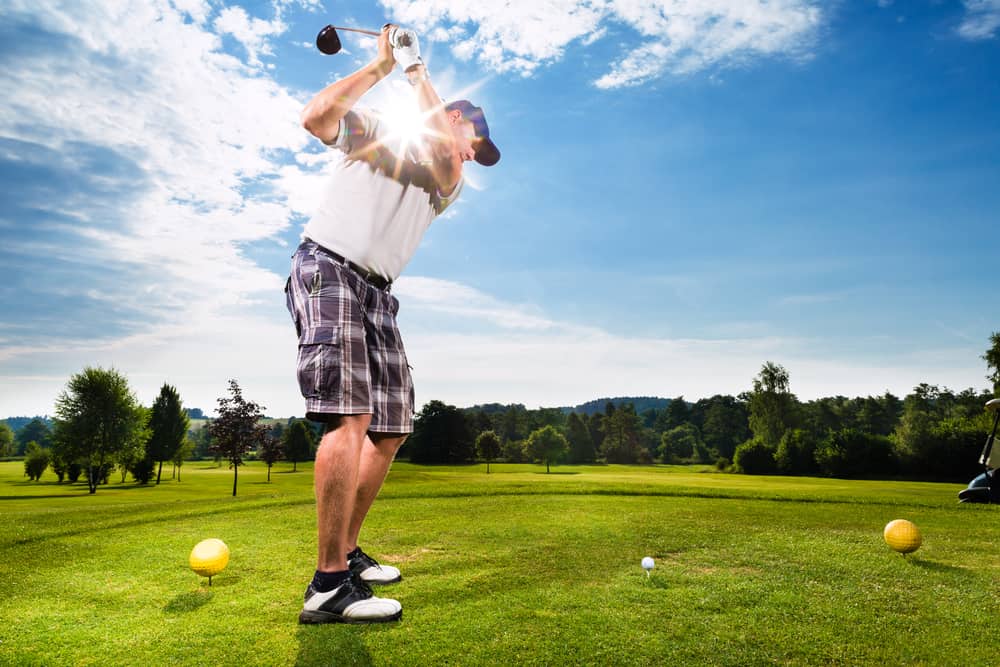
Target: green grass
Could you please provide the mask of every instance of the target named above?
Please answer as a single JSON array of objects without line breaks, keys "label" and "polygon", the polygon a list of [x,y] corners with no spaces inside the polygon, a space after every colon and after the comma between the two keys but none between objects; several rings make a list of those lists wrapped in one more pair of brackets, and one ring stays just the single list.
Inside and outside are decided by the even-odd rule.
[{"label": "green grass", "polygon": [[[0,664],[77,665],[862,665],[988,665],[1000,611],[1000,507],[957,505],[958,485],[740,476],[687,467],[559,466],[549,476],[538,466],[446,467],[395,465],[362,535],[371,554],[402,569],[405,581],[384,591],[404,604],[404,619],[396,624],[366,627],[296,625],[302,591],[312,572],[316,544],[310,467],[278,464],[269,483],[260,463],[241,468],[238,497],[231,498],[232,472],[208,463],[187,463],[181,480],[146,488],[113,482],[89,497],[85,485],[57,485],[49,472],[37,483],[27,482],[20,463],[0,463]],[[187,555],[197,540],[218,536],[232,548],[231,562],[210,587],[187,568]],[[880,535],[885,522],[908,517],[924,530],[924,547],[907,559],[889,551]],[[638,564],[648,554],[657,560],[649,579]]]}]

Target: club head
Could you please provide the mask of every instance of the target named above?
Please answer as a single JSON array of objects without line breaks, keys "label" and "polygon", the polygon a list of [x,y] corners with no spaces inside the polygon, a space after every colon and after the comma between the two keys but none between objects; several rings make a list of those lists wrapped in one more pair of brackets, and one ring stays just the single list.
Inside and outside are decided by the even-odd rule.
[{"label": "club head", "polygon": [[340,39],[333,25],[326,25],[319,33],[316,39],[317,48],[324,54],[331,55],[338,53],[342,47]]}]

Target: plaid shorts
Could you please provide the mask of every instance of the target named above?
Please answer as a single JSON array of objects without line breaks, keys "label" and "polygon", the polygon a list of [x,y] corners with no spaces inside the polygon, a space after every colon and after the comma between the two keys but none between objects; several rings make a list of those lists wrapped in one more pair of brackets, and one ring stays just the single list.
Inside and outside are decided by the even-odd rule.
[{"label": "plaid shorts", "polygon": [[308,239],[301,244],[292,258],[291,274],[286,285],[286,303],[298,333],[297,374],[301,392],[306,401],[306,418],[316,421],[330,421],[338,415],[372,414],[370,432],[398,434],[411,433],[413,429],[414,391],[410,371],[396,321],[399,304],[388,288],[380,289],[370,283],[346,262]]}]

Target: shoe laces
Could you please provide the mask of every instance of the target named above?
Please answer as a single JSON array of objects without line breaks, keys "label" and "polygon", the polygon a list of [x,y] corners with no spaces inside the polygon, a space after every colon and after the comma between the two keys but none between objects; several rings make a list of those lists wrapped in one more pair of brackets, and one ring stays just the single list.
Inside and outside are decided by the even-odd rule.
[{"label": "shoe laces", "polygon": [[358,575],[353,574],[345,585],[350,585],[354,590],[358,592],[359,596],[364,599],[370,598],[374,596],[372,588]]},{"label": "shoe laces", "polygon": [[377,560],[367,554],[359,547],[357,547],[354,556],[351,560],[356,560],[360,561],[369,567],[375,567],[380,569],[380,566]]}]

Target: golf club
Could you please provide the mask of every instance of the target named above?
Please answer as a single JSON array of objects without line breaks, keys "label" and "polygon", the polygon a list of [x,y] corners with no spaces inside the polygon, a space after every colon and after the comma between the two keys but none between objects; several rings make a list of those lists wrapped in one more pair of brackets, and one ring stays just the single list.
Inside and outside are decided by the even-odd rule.
[{"label": "golf club", "polygon": [[[332,55],[338,53],[342,47],[341,41],[336,31],[341,30],[365,34],[378,37],[381,32],[364,29],[326,25],[318,34],[316,40],[317,48],[323,53],[327,55]],[[403,33],[400,38],[398,46],[406,47],[410,45],[409,36]]]}]

